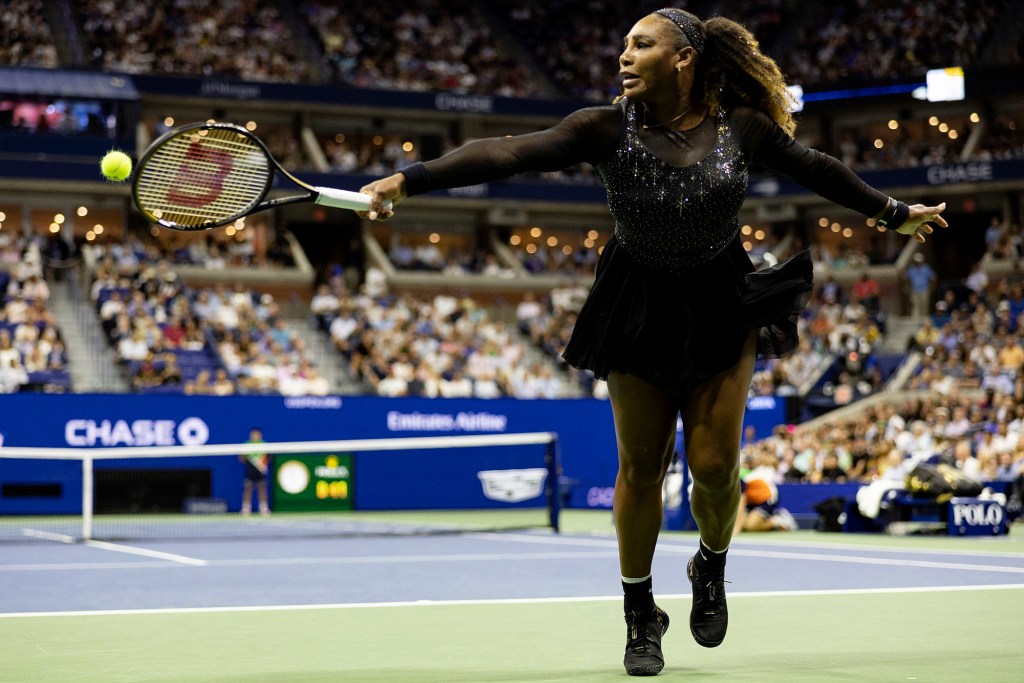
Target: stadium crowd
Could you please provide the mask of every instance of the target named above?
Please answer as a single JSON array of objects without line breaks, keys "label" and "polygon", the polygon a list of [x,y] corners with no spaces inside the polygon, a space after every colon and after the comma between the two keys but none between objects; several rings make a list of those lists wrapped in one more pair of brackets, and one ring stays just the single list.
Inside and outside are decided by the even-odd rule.
[{"label": "stadium crowd", "polygon": [[[0,7],[0,55],[7,64],[44,67],[81,66],[130,73],[214,74],[256,81],[321,82],[324,78],[354,87],[610,102],[618,93],[616,62],[622,36],[639,13],[656,9],[659,3],[609,7],[591,0],[516,3],[501,1],[488,8],[465,0],[454,3],[435,0],[412,7],[381,6],[353,8],[315,0],[307,0],[284,12],[275,2],[232,0],[208,11],[209,5],[195,0],[161,3],[78,0],[71,5],[78,25],[51,27],[40,0],[13,0]],[[925,3],[897,0],[880,7],[848,0],[819,3],[811,13],[800,13],[786,0],[748,0],[738,3],[694,1],[691,8],[703,17],[719,13],[743,18],[770,54],[775,54],[789,80],[804,87],[861,80],[891,80],[921,76],[927,68],[975,64],[1005,5],[998,0],[930,0]],[[894,134],[867,135],[861,130],[837,130],[837,140],[814,140],[815,146],[838,157],[854,169],[903,168],[969,160],[1012,159],[1024,157],[1024,144],[1013,129],[1016,112],[994,112],[981,139],[973,142],[966,158],[963,153],[973,121],[949,121],[950,131],[918,133],[910,120]],[[422,147],[415,139],[411,151],[400,145],[414,136],[375,131],[343,131],[345,141],[322,140],[330,165],[338,171],[381,175],[421,159]],[[292,130],[262,131],[276,156],[290,168],[310,167]],[[58,64],[55,36],[78,30],[88,53],[88,65]],[[594,174],[584,167],[542,175],[545,182],[594,183]],[[466,141],[455,132],[437,148],[442,152]],[[571,24],[556,18],[573,16]]]},{"label": "stadium crowd", "polygon": [[47,68],[54,68],[58,66],[58,55],[55,42],[49,25],[44,19],[43,12],[44,4],[43,0],[9,0],[0,5],[0,64],[13,66]]},{"label": "stadium crowd", "polygon": [[369,5],[354,6],[328,2],[301,2],[300,9],[317,36],[335,81],[356,87],[412,91],[434,90],[454,93],[529,97],[538,95],[543,87],[541,78],[529,70],[507,49],[492,28],[480,5],[466,0],[426,0],[413,6]]},{"label": "stadium crowd", "polygon": [[15,237],[5,233],[0,235],[0,344],[0,393],[13,393],[21,391],[67,391],[72,387],[67,369],[67,351],[55,317],[49,306],[50,290],[44,275],[42,251],[39,240]]},{"label": "stadium crowd", "polygon": [[918,396],[897,401],[882,400],[844,420],[833,418],[809,428],[779,426],[770,436],[744,445],[745,462],[750,466],[774,468],[776,481],[857,481],[867,483],[882,477],[901,481],[916,463],[933,458],[946,461],[982,482],[1011,482],[1024,472],[1024,278],[1018,270],[1008,277],[1001,277],[976,291],[965,285],[947,289],[938,297],[933,314],[925,319],[908,344],[908,350],[920,356],[920,363],[902,388]]},{"label": "stadium crowd", "polygon": [[788,49],[778,51],[780,66],[791,82],[805,84],[879,80],[879,74],[890,80],[921,77],[927,69],[972,65],[997,19],[1004,3],[994,0],[932,0],[924,3],[913,0],[897,0],[880,4],[864,2],[844,2],[832,0],[818,3],[804,17],[795,41]]},{"label": "stadium crowd", "polygon": [[303,338],[288,325],[273,297],[238,284],[230,288],[221,284],[196,290],[186,285],[167,260],[139,261],[136,250],[118,245],[98,245],[90,293],[106,336],[136,391],[165,391],[224,395],[233,393],[302,395],[330,393],[331,386],[309,359]]},{"label": "stadium crowd", "polygon": [[[499,320],[492,320],[486,308],[471,298],[445,291],[429,297],[390,293],[383,287],[365,286],[353,294],[336,281],[321,285],[310,305],[311,312],[351,368],[353,374],[375,393],[383,396],[555,398],[573,395],[566,379],[551,362],[533,352],[512,327]],[[368,276],[370,284],[379,280]]]},{"label": "stadium crowd", "polygon": [[299,43],[274,4],[257,0],[227,0],[214,4],[197,0],[177,0],[172,3],[102,0],[82,0],[73,3],[82,35],[88,47],[91,66],[106,71],[141,74],[184,74],[232,76],[253,81],[277,81],[296,82],[310,79],[312,75],[308,60],[300,54]]}]

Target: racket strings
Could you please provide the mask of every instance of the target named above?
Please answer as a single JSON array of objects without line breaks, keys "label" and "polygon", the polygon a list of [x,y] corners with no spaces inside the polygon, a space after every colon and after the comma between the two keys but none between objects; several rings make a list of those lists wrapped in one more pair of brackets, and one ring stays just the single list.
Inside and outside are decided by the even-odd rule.
[{"label": "racket strings", "polygon": [[136,195],[139,208],[157,222],[175,227],[200,229],[241,216],[251,210],[264,196],[274,171],[261,146],[246,135],[232,129],[206,129],[203,134],[196,130],[184,132],[167,140],[149,156],[138,177]]}]

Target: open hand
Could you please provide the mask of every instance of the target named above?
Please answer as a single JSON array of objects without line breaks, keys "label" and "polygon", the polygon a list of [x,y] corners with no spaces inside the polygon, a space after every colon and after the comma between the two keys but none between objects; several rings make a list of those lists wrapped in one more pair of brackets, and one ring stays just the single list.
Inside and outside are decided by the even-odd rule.
[{"label": "open hand", "polygon": [[948,227],[948,222],[939,214],[946,209],[946,203],[944,202],[936,206],[926,206],[919,204],[909,205],[909,218],[895,231],[901,234],[914,236],[920,243],[924,243],[927,235],[932,233],[935,229],[929,224],[933,223],[943,228]]}]

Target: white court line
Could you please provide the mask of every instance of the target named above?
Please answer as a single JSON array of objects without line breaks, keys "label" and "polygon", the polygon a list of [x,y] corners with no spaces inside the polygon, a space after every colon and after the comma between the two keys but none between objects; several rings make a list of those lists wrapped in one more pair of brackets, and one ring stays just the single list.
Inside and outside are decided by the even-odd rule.
[{"label": "white court line", "polygon": [[24,536],[45,540],[69,544],[77,542],[76,538],[69,535],[28,528],[23,528],[21,531]]},{"label": "white court line", "polygon": [[[370,608],[502,605],[511,605],[621,601],[622,595],[609,596],[552,597],[454,600],[428,600],[385,602],[289,605],[237,606],[213,607],[134,609],[80,611],[0,613],[0,619],[8,618],[145,615],[301,611],[332,610]],[[1006,584],[1000,585],[936,586],[930,587],[842,589],[794,591],[767,591],[730,593],[728,598],[797,597],[822,597],[850,595],[929,593],[1006,590],[1024,590],[1024,584]],[[673,594],[659,596],[664,599],[691,599],[691,594]]]},{"label": "white court line", "polygon": [[[791,541],[761,542],[751,540],[744,544],[740,539],[733,539],[730,548],[730,555],[736,555],[742,545],[805,547],[821,550],[860,551],[915,555],[952,555],[998,557],[1009,559],[1019,559],[1024,566],[1024,553],[1002,552],[987,550],[980,550],[920,548],[898,548],[889,546],[855,545]],[[608,545],[617,546],[617,541],[612,537],[596,537],[590,538],[536,535],[497,533],[472,533],[473,537],[491,540],[506,540],[510,542],[601,547]],[[692,553],[696,550],[696,539],[684,542],[663,538],[659,539],[657,547],[667,549],[672,552],[681,551]]]},{"label": "white court line", "polygon": [[[832,554],[779,551],[763,551],[740,548],[730,548],[730,556],[761,557],[779,559],[795,559],[856,564],[867,564],[889,566],[909,566],[927,568],[1008,573],[1024,573],[1024,566],[1019,567],[905,559],[901,558],[881,558],[844,554]],[[617,541],[604,539],[562,539],[524,534],[501,536],[512,542],[550,544],[566,543],[567,545],[596,546],[616,545]],[[667,552],[691,554],[695,551],[693,547],[659,541],[657,548]],[[1012,558],[1024,560],[1024,556],[1011,554]]]},{"label": "white court line", "polygon": [[[224,566],[270,566],[313,565],[400,564],[458,562],[508,562],[570,560],[586,560],[616,557],[615,541],[594,539],[553,539],[542,537],[521,536],[513,540],[520,543],[535,543],[607,548],[603,551],[540,552],[534,553],[476,553],[413,555],[381,555],[329,557],[248,558],[217,560],[206,560],[153,550],[93,541],[85,543],[102,549],[133,554],[195,566],[215,567]],[[1024,567],[853,555],[732,548],[729,553],[734,556],[885,566],[1017,574],[1024,574]],[[65,563],[42,564],[36,563],[31,565],[0,565],[0,571],[59,570],[67,568]],[[135,563],[92,565],[77,562],[75,568],[115,569],[120,568],[147,568],[144,564]],[[693,549],[681,545],[658,543],[665,553],[691,554]]]},{"label": "white court line", "polygon": [[[937,554],[1018,558],[1024,562],[1024,553],[1018,552],[1001,552],[996,550],[976,549],[906,548],[866,544],[853,544],[805,541],[785,540],[772,541],[748,539],[733,539],[731,546],[744,545],[775,546],[840,549],[857,550],[885,553]],[[1003,538],[980,538],[976,537],[966,541],[972,543],[1015,543],[1016,541]]]},{"label": "white court line", "polygon": [[[559,561],[609,559],[617,557],[616,551],[590,551],[521,553],[494,553],[427,555],[384,555],[329,557],[247,558],[242,559],[204,560],[128,546],[117,546],[109,549],[161,559],[168,559],[179,563],[212,568],[248,566],[349,565],[381,564],[387,565],[437,563]],[[1024,567],[857,556],[779,551],[759,551],[736,548],[729,552],[734,556],[887,566],[1018,574],[1024,574]],[[61,571],[71,569],[128,569],[167,568],[167,566],[148,563],[55,563],[47,564],[35,563],[26,565],[0,565],[0,571]],[[669,546],[664,550],[689,555],[691,549]]]},{"label": "white court line", "polygon": [[46,563],[17,564],[5,565],[0,565],[0,572],[37,571],[76,571],[100,569],[109,570],[148,569],[178,569],[177,564],[157,563],[149,561],[145,562],[104,562]]},{"label": "white court line", "polygon": [[[95,540],[85,540],[84,545],[102,550],[137,555],[194,566],[207,566],[207,561],[182,555]],[[78,539],[68,535],[28,528],[22,528],[22,534],[30,537],[69,544],[76,543]],[[7,567],[0,566],[0,570],[7,570]]]},{"label": "white court line", "polygon": [[1024,574],[1024,566],[1020,567],[917,560],[878,558],[848,555],[830,555],[818,553],[812,553],[777,551],[759,551],[736,548],[729,551],[732,556],[762,557],[780,559],[798,559],[815,561],[892,566],[959,570],[1004,573],[1019,573]]},{"label": "white court line", "polygon": [[[504,553],[429,555],[408,555],[404,556],[390,555],[368,556],[329,557],[247,558],[243,559],[205,560],[201,566],[212,567],[314,565],[376,564],[410,564],[414,563],[494,561],[577,560],[591,560],[597,558],[611,559],[617,557],[617,551],[599,551],[587,552],[573,551],[568,552]],[[60,571],[68,569],[132,569],[167,568],[167,565],[138,562],[117,563],[41,563],[0,565],[0,571]]]},{"label": "white court line", "polygon": [[304,564],[393,564],[446,562],[509,561],[564,560],[606,558],[617,558],[617,551],[598,551],[588,552],[572,551],[568,552],[502,553],[474,553],[433,555],[391,555],[332,557],[305,557],[260,559],[254,558],[219,560],[209,560],[209,566],[254,566]]},{"label": "white court line", "polygon": [[209,563],[205,560],[177,554],[118,544],[101,541],[86,540],[85,545],[99,549],[109,551],[137,555],[175,562],[188,565],[197,566],[205,566]]}]

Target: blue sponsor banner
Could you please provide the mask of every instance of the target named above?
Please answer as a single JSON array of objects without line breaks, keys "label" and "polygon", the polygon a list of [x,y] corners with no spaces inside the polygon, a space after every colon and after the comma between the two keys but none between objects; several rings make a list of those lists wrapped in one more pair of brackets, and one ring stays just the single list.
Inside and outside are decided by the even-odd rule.
[{"label": "blue sponsor banner", "polygon": [[[318,397],[71,395],[23,394],[0,396],[0,431],[4,446],[78,448],[141,446],[191,446],[245,442],[252,427],[260,427],[267,442],[542,432],[557,432],[566,504],[575,507],[609,507],[617,469],[617,455],[610,403],[593,399],[563,400],[396,399],[376,397]],[[543,447],[503,447],[448,450],[428,450],[396,454],[367,454],[358,460],[357,508],[410,508],[438,506],[472,507],[486,505],[485,482],[477,477],[479,470],[543,467]],[[41,464],[0,458],[0,484],[38,484],[53,481],[63,484],[58,498],[0,497],[0,513],[73,512],[81,505],[81,474],[78,462]],[[242,465],[236,458],[192,457],[175,464],[183,468],[211,468],[211,495],[225,500],[236,510],[241,496]],[[785,419],[785,399],[759,396],[748,404],[747,419],[762,436]],[[473,480],[458,493],[444,488],[451,474]],[[160,461],[136,459],[127,464],[136,469],[160,468]],[[126,465],[124,461],[96,464],[97,471]],[[403,477],[393,477],[394,467],[400,467]]]},{"label": "blue sponsor banner", "polygon": [[[942,186],[999,181],[1019,180],[1024,177],[1024,159],[997,161],[970,161],[920,167],[857,171],[858,175],[871,186],[879,188],[895,187]],[[806,188],[792,180],[773,174],[752,174],[749,185],[748,196],[767,199],[810,193]]]},{"label": "blue sponsor banner", "polygon": [[[557,432],[563,475],[572,479],[580,490],[613,483],[617,465],[610,404],[595,399],[550,401],[393,399],[373,397],[246,397],[20,394],[0,396],[0,431],[5,446],[82,448],[240,443],[247,440],[250,428],[259,427],[267,441],[301,441],[536,432]],[[449,452],[433,450],[392,455],[370,454],[359,459],[356,499],[358,507],[426,507],[444,503],[457,507],[470,507],[486,501],[477,471],[501,468],[543,467],[543,446],[476,448]],[[0,484],[62,483],[60,499],[0,498],[0,513],[72,512],[80,505],[80,468],[60,466],[59,473],[51,461],[43,465],[0,459]],[[212,468],[212,496],[226,499],[233,510],[241,500],[242,467],[236,458],[192,458],[176,464],[183,468]],[[458,493],[445,490],[450,473],[465,477],[467,459],[474,460],[471,486]],[[159,461],[134,460],[127,464],[140,469],[159,467]],[[97,464],[96,468],[125,467],[125,461]],[[401,467],[403,477],[392,476],[395,467]]]},{"label": "blue sponsor banner", "polygon": [[178,76],[134,75],[129,76],[142,95],[171,95],[207,99],[227,99],[259,103],[269,101],[293,103],[307,102],[320,104],[368,107],[376,109],[399,109],[562,117],[581,107],[590,105],[579,101],[527,99],[446,92],[410,92],[357,88],[334,84],[298,84],[258,82]]}]

